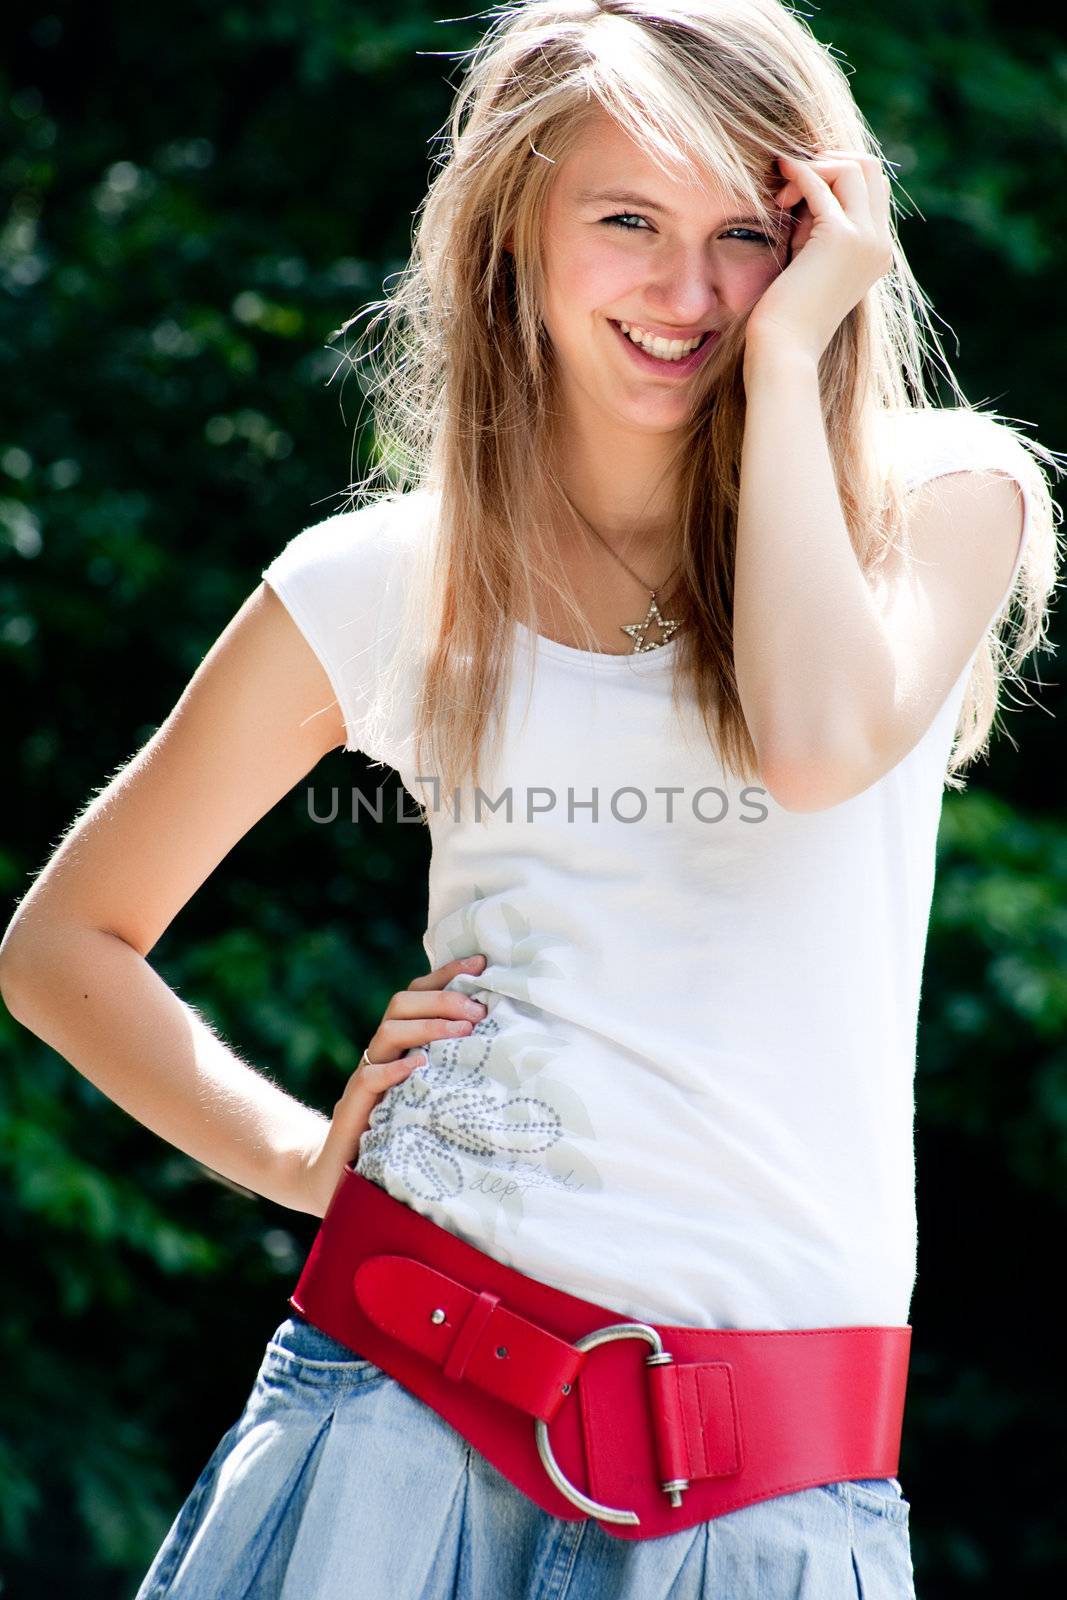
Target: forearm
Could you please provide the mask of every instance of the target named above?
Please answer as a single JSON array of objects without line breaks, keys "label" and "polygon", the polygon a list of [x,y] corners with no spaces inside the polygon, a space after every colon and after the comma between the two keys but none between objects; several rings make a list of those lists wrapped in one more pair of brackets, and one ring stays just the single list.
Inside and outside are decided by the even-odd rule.
[{"label": "forearm", "polygon": [[245,1188],[292,1209],[313,1211],[298,1185],[302,1151],[322,1139],[329,1120],[293,1098],[241,1060],[124,940],[96,929],[59,929],[35,939],[33,957],[13,962],[4,973],[4,999],[13,1015],[133,1117],[194,1159]]},{"label": "forearm", "polygon": [[892,702],[893,662],[876,604],[852,546],[838,493],[821,411],[817,363],[802,352],[756,347],[745,355],[746,419],[742,452],[733,615],[733,646],[739,696],[756,748],[768,764],[832,765],[841,756],[861,757],[869,734],[863,708]]}]

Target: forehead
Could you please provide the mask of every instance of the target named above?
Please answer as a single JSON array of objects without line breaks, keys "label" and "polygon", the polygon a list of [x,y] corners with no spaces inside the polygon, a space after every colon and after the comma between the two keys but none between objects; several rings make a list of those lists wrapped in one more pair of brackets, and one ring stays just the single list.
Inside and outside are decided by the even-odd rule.
[{"label": "forehead", "polygon": [[601,111],[580,130],[573,146],[560,163],[552,189],[556,200],[573,204],[591,202],[594,194],[620,199],[627,194],[647,196],[671,210],[690,210],[695,206],[730,208],[739,197],[724,191],[716,179],[694,167],[682,178],[665,173],[612,117]]}]

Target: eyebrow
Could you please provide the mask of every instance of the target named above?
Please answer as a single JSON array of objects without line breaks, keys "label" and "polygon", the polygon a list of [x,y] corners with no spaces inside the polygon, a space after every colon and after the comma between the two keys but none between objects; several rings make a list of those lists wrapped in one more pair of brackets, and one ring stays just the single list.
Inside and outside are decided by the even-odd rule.
[{"label": "eyebrow", "polygon": [[[617,189],[607,190],[587,190],[579,191],[576,198],[581,205],[589,203],[631,205],[668,216],[673,216],[669,209],[636,193]],[[761,227],[765,224],[757,217],[745,216],[726,217],[721,226],[735,225],[741,223],[750,223]]]}]

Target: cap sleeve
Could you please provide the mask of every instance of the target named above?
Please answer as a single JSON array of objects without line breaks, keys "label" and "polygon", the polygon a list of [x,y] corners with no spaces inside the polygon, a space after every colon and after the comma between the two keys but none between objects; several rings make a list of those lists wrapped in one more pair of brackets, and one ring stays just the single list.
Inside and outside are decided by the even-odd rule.
[{"label": "cap sleeve", "polygon": [[344,718],[346,751],[365,751],[378,759],[390,761],[389,751],[369,750],[367,736],[375,693],[388,649],[396,642],[402,592],[401,563],[410,544],[412,518],[402,501],[413,497],[401,496],[328,517],[296,534],[260,574],[280,599],[324,669]]},{"label": "cap sleeve", "polygon": [[936,409],[905,414],[897,419],[899,456],[902,475],[909,491],[937,477],[966,470],[996,470],[1013,478],[1021,491],[1023,516],[1017,552],[1011,575],[990,621],[1000,616],[1012,593],[1029,543],[1035,497],[1039,494],[1040,468],[1012,431],[998,420],[980,413]]}]

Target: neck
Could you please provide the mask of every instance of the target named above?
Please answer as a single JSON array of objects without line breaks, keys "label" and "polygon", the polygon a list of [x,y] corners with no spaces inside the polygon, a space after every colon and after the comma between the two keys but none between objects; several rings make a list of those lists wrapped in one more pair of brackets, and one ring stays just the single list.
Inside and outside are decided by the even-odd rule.
[{"label": "neck", "polygon": [[653,571],[677,547],[676,484],[668,474],[663,436],[625,432],[625,437],[613,438],[611,430],[598,424],[594,438],[580,425],[568,429],[557,450],[557,475],[564,491],[574,508],[618,554],[628,561],[652,564]]}]

